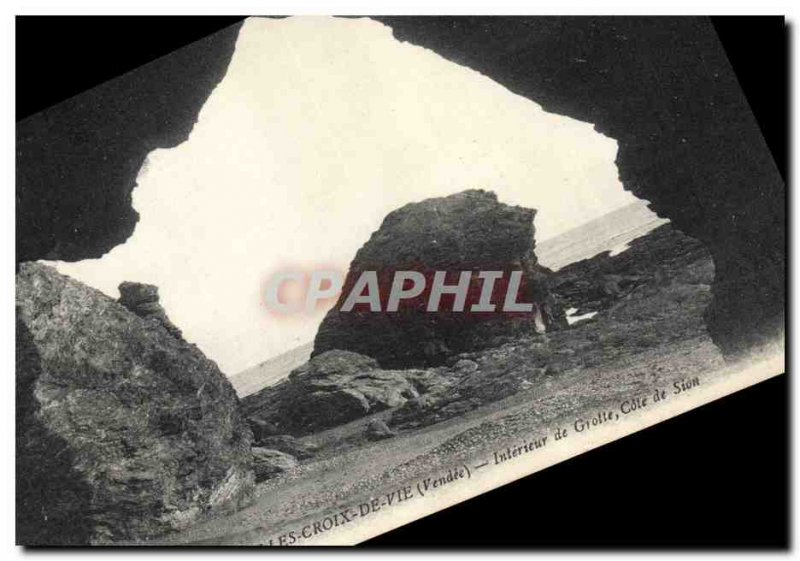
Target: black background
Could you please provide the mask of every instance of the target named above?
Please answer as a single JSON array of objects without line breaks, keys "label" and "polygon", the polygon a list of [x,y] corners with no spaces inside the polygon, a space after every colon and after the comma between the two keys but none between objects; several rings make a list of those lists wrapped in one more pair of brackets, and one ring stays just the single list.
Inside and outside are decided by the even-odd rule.
[{"label": "black background", "polygon": [[[789,383],[783,375],[553,467],[367,542],[367,546],[525,547],[750,548],[788,548],[790,538]],[[237,21],[237,17],[17,17],[17,119],[30,115]],[[782,18],[725,17],[712,19],[778,166],[787,182],[789,34]]]}]

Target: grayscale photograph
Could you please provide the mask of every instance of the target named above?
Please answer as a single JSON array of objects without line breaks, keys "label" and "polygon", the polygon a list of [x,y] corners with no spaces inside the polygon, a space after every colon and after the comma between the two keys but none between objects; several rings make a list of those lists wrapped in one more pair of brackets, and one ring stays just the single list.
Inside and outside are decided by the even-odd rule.
[{"label": "grayscale photograph", "polygon": [[708,17],[416,16],[253,16],[235,23],[16,122],[16,540],[22,546],[296,546],[358,544],[785,372],[786,186]]}]

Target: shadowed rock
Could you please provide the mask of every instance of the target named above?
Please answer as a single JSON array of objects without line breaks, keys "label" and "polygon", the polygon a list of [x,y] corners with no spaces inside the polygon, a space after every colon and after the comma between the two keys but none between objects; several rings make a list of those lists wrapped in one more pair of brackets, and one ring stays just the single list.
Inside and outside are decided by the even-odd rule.
[{"label": "shadowed rock", "polygon": [[[372,357],[384,368],[403,368],[442,364],[448,357],[465,351],[493,345],[496,338],[558,328],[564,324],[563,313],[550,296],[547,284],[548,271],[536,263],[535,246],[534,210],[500,203],[494,193],[482,190],[468,190],[454,195],[408,204],[386,216],[381,226],[357,253],[350,267],[340,299],[323,320],[315,339],[313,356],[334,349],[348,350]],[[455,284],[461,271],[473,272],[465,311],[452,311],[452,296],[442,298],[438,311],[428,312],[426,307],[436,271],[448,272],[447,284]],[[412,270],[423,274],[428,282],[425,291],[417,297],[403,302],[395,313],[385,311],[395,272]],[[343,311],[345,301],[363,271],[377,271],[383,311],[377,312],[362,305]],[[483,281],[477,277],[479,271],[501,271],[505,276],[495,284],[492,301],[498,307],[496,312],[470,312],[470,306],[478,302]],[[522,271],[521,301],[535,304],[532,312],[502,312],[509,277],[513,271]]]},{"label": "shadowed rock", "polygon": [[[18,452],[22,465],[48,466],[48,470],[18,470],[17,487],[27,490],[20,519],[26,520],[27,543],[98,543],[144,539],[185,527],[207,514],[232,510],[249,501],[253,485],[250,448],[252,435],[238,411],[238,401],[230,384],[216,366],[195,347],[177,339],[151,321],[137,316],[107,296],[40,264],[22,264],[17,275],[18,352],[24,359],[17,364],[18,394]],[[47,489],[48,497],[36,496],[35,488]]]},{"label": "shadowed rock", "polygon": [[278,430],[295,435],[307,434],[346,423],[373,413],[399,406],[418,395],[410,376],[414,371],[381,370],[374,359],[348,351],[333,350],[313,358],[306,364],[292,372],[287,380],[242,399],[243,408],[253,424],[266,424]]}]

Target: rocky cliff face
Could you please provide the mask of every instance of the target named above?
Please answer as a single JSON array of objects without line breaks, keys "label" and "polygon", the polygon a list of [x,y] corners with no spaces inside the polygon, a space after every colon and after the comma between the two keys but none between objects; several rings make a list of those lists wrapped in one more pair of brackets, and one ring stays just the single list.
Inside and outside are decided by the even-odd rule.
[{"label": "rocky cliff face", "polygon": [[[359,250],[351,264],[340,299],[321,324],[315,340],[313,356],[334,349],[348,350],[372,357],[384,368],[402,368],[441,364],[449,357],[464,351],[493,345],[498,337],[556,328],[563,323],[563,314],[549,295],[546,270],[538,265],[534,250],[534,210],[499,203],[494,193],[481,190],[469,190],[452,195],[409,204],[389,214],[367,243]],[[448,271],[447,284],[456,284],[460,271],[473,271],[468,300],[477,303],[482,281],[477,278],[478,271],[502,271],[506,282],[497,281],[492,302],[498,303],[497,312],[470,313],[468,304],[464,312],[452,312],[452,297],[443,296],[438,312],[425,312],[435,271]],[[426,290],[417,297],[401,304],[396,312],[385,312],[386,301],[395,271],[415,271],[423,274],[427,282]],[[358,306],[347,312],[341,308],[363,271],[377,271],[383,309],[380,313]],[[529,313],[500,312],[511,271],[522,271],[521,301],[534,303],[534,311]]]},{"label": "rocky cliff face", "polygon": [[238,402],[232,387],[213,362],[207,359],[196,347],[174,337],[161,323],[140,317],[104,295],[43,265],[21,264],[17,276],[17,404],[17,475],[20,542],[37,544],[102,543],[120,540],[140,540],[183,527],[208,513],[236,508],[248,500],[253,486],[250,449],[252,434],[238,412]]}]

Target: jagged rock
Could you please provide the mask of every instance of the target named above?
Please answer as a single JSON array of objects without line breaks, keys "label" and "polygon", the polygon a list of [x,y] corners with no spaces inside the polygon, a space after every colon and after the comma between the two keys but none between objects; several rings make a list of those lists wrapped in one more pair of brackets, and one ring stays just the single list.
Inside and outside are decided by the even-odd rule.
[{"label": "jagged rock", "polygon": [[310,444],[307,444],[296,438],[289,435],[277,435],[255,440],[255,444],[260,447],[272,449],[289,454],[300,460],[304,460],[313,457],[316,447]]},{"label": "jagged rock", "polygon": [[194,346],[178,340],[152,322],[136,315],[112,299],[39,263],[20,265],[15,289],[18,326],[17,353],[18,451],[17,481],[21,523],[19,541],[29,544],[106,543],[121,540],[141,540],[185,527],[207,514],[230,511],[250,501],[253,488],[250,447],[252,435],[239,413],[236,395],[223,373]]},{"label": "jagged rock", "polygon": [[260,482],[277,476],[297,466],[297,461],[293,456],[277,450],[259,447],[252,448],[253,460],[253,465],[256,482]]},{"label": "jagged rock", "polygon": [[[312,357],[333,349],[344,349],[374,357],[383,368],[404,368],[443,364],[450,355],[491,345],[496,336],[515,335],[564,326],[563,313],[550,296],[547,284],[548,271],[538,265],[534,250],[534,210],[499,203],[494,193],[481,190],[468,190],[454,195],[408,204],[386,216],[380,228],[356,254],[344,283],[342,296],[326,316],[318,331]],[[377,271],[384,310],[394,273],[399,270],[412,270],[422,273],[428,281],[426,289],[419,297],[402,302],[397,312],[375,312],[358,306],[349,311],[340,310],[362,271]],[[510,271],[522,271],[524,301],[535,303],[532,313],[469,313],[469,305],[477,302],[482,282],[476,275],[480,270],[504,272],[506,283],[498,281],[492,301],[502,307]],[[434,273],[443,270],[455,275],[464,270],[474,271],[465,312],[452,312],[444,305],[435,313],[425,311]]]},{"label": "jagged rock", "polygon": [[368,424],[365,430],[365,435],[368,440],[377,441],[395,437],[395,432],[391,430],[385,422],[379,419],[375,419]]},{"label": "jagged rock", "polygon": [[243,399],[242,404],[248,416],[273,425],[280,431],[295,435],[301,435],[346,423],[373,413],[399,406],[418,395],[412,378],[419,372],[380,370],[375,359],[347,351],[333,350],[314,357],[306,364],[294,370],[286,380]]},{"label": "jagged rock", "polygon": [[165,328],[171,334],[179,340],[183,340],[182,332],[169,319],[159,300],[158,287],[154,285],[131,282],[125,281],[118,286],[120,294],[119,302],[124,306],[140,317],[147,319],[152,319]]},{"label": "jagged rock", "polygon": [[653,283],[662,286],[669,283],[672,276],[708,258],[708,251],[699,241],[676,230],[669,224],[664,224],[646,235],[632,241],[624,252],[612,256],[607,252],[571,264],[561,269],[551,277],[551,291],[565,308],[575,308],[578,315],[606,310],[638,287]]}]

